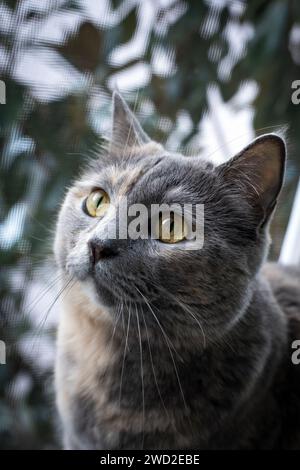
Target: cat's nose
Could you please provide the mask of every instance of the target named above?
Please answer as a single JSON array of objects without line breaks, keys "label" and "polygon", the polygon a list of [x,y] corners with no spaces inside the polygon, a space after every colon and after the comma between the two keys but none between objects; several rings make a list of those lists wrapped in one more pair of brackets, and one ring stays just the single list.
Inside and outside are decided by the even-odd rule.
[{"label": "cat's nose", "polygon": [[102,259],[112,257],[117,255],[119,250],[118,249],[113,243],[112,241],[108,240],[90,240],[88,243],[89,250],[90,254],[91,263],[94,265]]}]

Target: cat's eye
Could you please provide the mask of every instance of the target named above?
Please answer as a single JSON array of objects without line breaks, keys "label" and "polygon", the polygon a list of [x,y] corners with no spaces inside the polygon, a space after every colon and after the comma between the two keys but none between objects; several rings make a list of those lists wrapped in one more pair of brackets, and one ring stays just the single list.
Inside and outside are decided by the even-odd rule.
[{"label": "cat's eye", "polygon": [[109,206],[110,200],[108,195],[104,190],[100,189],[95,189],[97,190],[92,191],[85,201],[85,206],[84,206],[86,213],[92,217],[99,217],[103,215],[107,210]]},{"label": "cat's eye", "polygon": [[158,237],[161,242],[172,244],[177,243],[186,239],[188,232],[188,226],[182,216],[174,212],[166,215],[160,214],[159,218]]}]

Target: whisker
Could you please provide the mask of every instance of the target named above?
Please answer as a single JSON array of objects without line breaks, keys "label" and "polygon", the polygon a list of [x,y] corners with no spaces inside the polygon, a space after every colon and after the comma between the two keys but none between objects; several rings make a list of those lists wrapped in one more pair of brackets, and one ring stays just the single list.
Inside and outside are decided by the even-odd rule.
[{"label": "whisker", "polygon": [[136,289],[140,294],[146,303],[148,307],[154,318],[159,326],[164,338],[169,351],[174,368],[177,380],[182,398],[186,410],[188,413],[188,408],[183,391],[178,371],[174,357],[171,349],[169,344],[169,340],[160,323],[151,306],[148,301],[145,297],[137,287],[138,286],[134,286]]},{"label": "whisker", "polygon": [[174,346],[172,342],[163,329],[162,326],[153,310],[148,300],[137,287],[135,284],[134,286],[142,297],[145,302],[150,310],[161,330],[163,334],[165,339],[170,347],[172,348],[174,353],[178,356],[181,361],[182,359],[180,355]]},{"label": "whisker", "polygon": [[198,325],[201,331],[201,333],[203,337],[203,348],[206,349],[207,345],[206,335],[205,334],[204,329],[200,321],[191,310],[188,305],[178,299],[172,294],[165,289],[160,285],[159,286],[156,282],[152,282],[151,284],[159,289],[160,292],[162,292],[171,299],[184,310],[189,314],[190,314],[195,321]]},{"label": "whisker", "polygon": [[141,308],[141,314],[144,322],[146,333],[148,345],[150,361],[153,373],[154,379],[158,393],[164,409],[166,413],[168,419],[170,419],[170,417],[167,409],[164,402],[158,383],[158,382],[154,366],[153,358],[151,349],[149,337],[149,333],[144,313],[143,312]]},{"label": "whisker", "polygon": [[[61,289],[54,299],[43,318],[37,326],[37,329],[35,335],[38,340],[38,335],[41,333],[48,318],[49,314],[53,307],[61,296],[65,293],[67,289],[70,285],[73,280],[74,280],[74,283],[72,284],[70,288],[72,288],[76,282],[73,277],[71,277],[65,284]],[[32,353],[34,350],[35,345],[36,347],[36,341],[34,341],[32,347]]]},{"label": "whisker", "polygon": [[37,219],[30,210],[27,211],[27,215],[34,220],[34,222],[38,223],[47,233],[53,235],[53,230],[48,227],[41,222],[41,221]]},{"label": "whisker", "polygon": [[179,300],[174,296],[171,294],[166,290],[162,288],[165,293],[171,297],[175,302],[178,305],[186,312],[192,316],[192,317],[198,325],[201,331],[201,333],[203,337],[203,348],[206,349],[207,345],[206,336],[204,332],[203,326],[201,325],[200,321],[190,309],[186,304]]},{"label": "whisker", "polygon": [[26,311],[26,315],[28,315],[32,312],[34,308],[38,303],[54,286],[57,282],[61,281],[62,277],[63,279],[64,274],[61,273],[55,277],[54,280],[50,281],[50,285],[49,283],[46,288],[42,290],[42,292],[29,304],[24,306],[24,308],[29,308],[30,306],[30,309],[27,313]]},{"label": "whisker", "polygon": [[[113,330],[109,341],[108,350],[108,356],[110,357],[112,350],[113,341],[115,334],[118,322],[121,316],[121,309],[124,307],[120,305],[122,304],[120,303],[119,302],[117,309],[117,313],[113,328]],[[104,374],[106,373],[109,367],[109,364],[105,367]]]},{"label": "whisker", "polygon": [[126,355],[128,343],[129,330],[130,326],[131,314],[131,310],[129,306],[129,315],[127,327],[125,342],[122,365],[120,381],[119,400],[119,408],[121,408],[121,397],[122,391],[123,377],[125,362]]},{"label": "whisker", "polygon": [[[28,319],[34,308],[43,298],[57,283],[61,280],[62,274],[61,274],[52,279],[50,283],[50,284],[39,293],[32,301],[32,302],[27,305],[26,306],[26,301],[25,299],[23,303],[22,310],[17,314],[18,316],[18,321],[23,321]],[[29,312],[25,310],[30,307],[30,308]]]},{"label": "whisker", "polygon": [[143,413],[142,430],[143,434],[142,445],[142,449],[144,448],[144,444],[145,416],[145,402],[144,383],[144,379],[143,358],[142,343],[141,336],[140,327],[138,315],[137,310],[137,306],[135,310],[137,324],[139,340],[140,354],[140,361],[141,375],[142,395],[142,405]]}]

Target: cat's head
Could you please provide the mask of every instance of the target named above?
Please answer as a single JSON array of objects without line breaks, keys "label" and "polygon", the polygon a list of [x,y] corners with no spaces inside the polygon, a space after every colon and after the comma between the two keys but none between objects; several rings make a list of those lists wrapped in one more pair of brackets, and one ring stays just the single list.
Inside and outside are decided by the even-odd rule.
[{"label": "cat's head", "polygon": [[[188,325],[195,329],[197,319],[208,332],[223,331],[234,323],[249,299],[251,283],[265,256],[268,243],[268,222],[273,211],[282,185],[285,161],[285,145],[281,138],[272,134],[261,136],[226,163],[216,166],[202,157],[188,157],[167,152],[161,145],[154,142],[145,134],[135,117],[119,94],[115,93],[113,100],[113,131],[109,148],[95,160],[69,190],[61,209],[56,230],[55,253],[59,267],[79,281],[89,292],[94,301],[107,306],[113,313],[121,306],[131,306],[143,312],[155,324],[155,317],[166,326],[175,325],[178,331]],[[195,240],[187,239],[183,223],[182,232],[163,238],[160,230],[146,238],[121,237],[115,230],[123,213],[117,210],[125,197],[128,209],[135,204],[141,204],[149,210],[149,221],[151,216],[151,208],[153,204],[204,205],[204,223],[196,227],[204,241],[195,248]],[[164,224],[164,216],[161,212],[157,223]]]}]

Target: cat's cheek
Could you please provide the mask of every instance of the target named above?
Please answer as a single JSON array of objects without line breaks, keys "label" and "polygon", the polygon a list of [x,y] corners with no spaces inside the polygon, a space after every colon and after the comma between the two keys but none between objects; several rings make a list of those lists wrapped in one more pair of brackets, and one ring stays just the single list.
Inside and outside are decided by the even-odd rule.
[{"label": "cat's cheek", "polygon": [[69,253],[66,258],[65,268],[69,275],[73,276],[79,280],[82,281],[86,280],[90,273],[90,259],[87,247],[87,245],[77,244]]},{"label": "cat's cheek", "polygon": [[61,233],[61,229],[60,224],[58,224],[55,237],[53,249],[54,254],[56,263],[57,265],[60,269],[64,269],[65,264],[66,260],[66,255],[65,242],[66,244],[65,238]]}]

